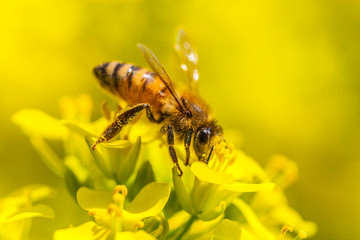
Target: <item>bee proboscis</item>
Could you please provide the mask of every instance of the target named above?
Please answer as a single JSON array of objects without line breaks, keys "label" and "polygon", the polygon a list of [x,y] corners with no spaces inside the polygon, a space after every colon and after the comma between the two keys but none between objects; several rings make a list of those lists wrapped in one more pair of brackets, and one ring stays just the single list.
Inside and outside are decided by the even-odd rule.
[{"label": "bee proboscis", "polygon": [[180,93],[177,92],[169,76],[152,51],[142,44],[138,44],[139,48],[152,70],[151,72],[145,68],[135,66],[131,64],[114,61],[101,64],[92,70],[103,88],[117,97],[126,101],[131,108],[117,115],[114,121],[109,124],[93,144],[92,149],[95,150],[97,144],[108,141],[115,137],[128,122],[145,109],[148,118],[151,122],[162,123],[161,132],[167,135],[167,140],[170,156],[177,168],[180,176],[182,175],[182,171],[178,163],[178,159],[174,147],[176,134],[179,139],[183,140],[186,153],[185,165],[189,165],[191,141],[193,144],[193,148],[199,160],[207,163],[215,146],[214,142],[215,136],[222,136],[222,129],[210,115],[208,105],[199,97],[198,90],[198,80],[199,76],[198,67],[198,59],[197,54],[184,30],[180,30],[177,39],[175,49],[180,60],[181,69],[186,72],[188,83],[188,89]]}]

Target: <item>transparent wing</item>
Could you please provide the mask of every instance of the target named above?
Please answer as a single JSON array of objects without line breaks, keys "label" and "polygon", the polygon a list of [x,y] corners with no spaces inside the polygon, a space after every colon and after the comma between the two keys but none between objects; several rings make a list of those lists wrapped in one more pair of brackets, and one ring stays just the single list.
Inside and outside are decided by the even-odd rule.
[{"label": "transparent wing", "polygon": [[183,29],[180,29],[178,34],[177,39],[175,46],[175,50],[177,54],[178,58],[180,62],[180,67],[185,73],[187,77],[188,85],[191,91],[195,93],[198,93],[198,81],[199,77],[198,64],[198,57],[197,53],[185,32]]},{"label": "transparent wing", "polygon": [[172,95],[180,107],[184,112],[186,109],[177,95],[173,86],[172,82],[170,78],[163,67],[160,63],[159,61],[151,50],[145,46],[141,44],[136,45],[138,46],[144,57],[149,65],[153,70],[154,72],[158,74],[163,82],[169,90]]}]

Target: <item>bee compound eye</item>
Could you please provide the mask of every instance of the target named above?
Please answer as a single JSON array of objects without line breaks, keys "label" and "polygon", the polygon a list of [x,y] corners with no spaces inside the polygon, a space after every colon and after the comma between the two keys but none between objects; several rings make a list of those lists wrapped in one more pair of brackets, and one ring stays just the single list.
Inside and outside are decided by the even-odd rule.
[{"label": "bee compound eye", "polygon": [[198,140],[200,144],[204,145],[208,143],[210,139],[210,129],[206,128],[203,128],[199,131],[198,136]]}]

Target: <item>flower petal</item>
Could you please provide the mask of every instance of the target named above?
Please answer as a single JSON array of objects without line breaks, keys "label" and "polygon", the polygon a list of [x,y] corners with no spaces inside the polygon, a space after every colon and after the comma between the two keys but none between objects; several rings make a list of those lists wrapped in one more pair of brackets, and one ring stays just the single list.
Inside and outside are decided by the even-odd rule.
[{"label": "flower petal", "polygon": [[112,203],[113,197],[113,193],[111,192],[93,190],[85,187],[81,187],[77,192],[77,201],[80,206],[84,209],[88,210],[93,209],[107,209],[110,203]]},{"label": "flower petal", "polygon": [[31,137],[31,142],[34,147],[47,167],[60,177],[64,177],[64,164],[63,162],[56,154],[45,142],[42,138],[36,137]]},{"label": "flower petal", "polygon": [[127,140],[115,140],[115,141],[104,143],[101,144],[109,148],[118,148],[120,149],[129,147],[131,144],[131,142]]},{"label": "flower petal", "polygon": [[8,202],[13,203],[17,205],[22,205],[26,204],[30,199],[32,201],[30,202],[35,202],[52,197],[54,197],[56,194],[54,190],[45,185],[31,184],[33,185],[27,185],[23,187],[18,189],[6,196],[5,201]]},{"label": "flower petal", "polygon": [[161,139],[157,139],[149,143],[143,144],[142,147],[140,157],[141,161],[148,161],[150,162],[154,172],[157,181],[160,182],[168,182],[172,181],[172,173],[173,172],[169,171],[173,166],[173,164],[168,155],[169,151],[167,147],[159,147],[162,143]]},{"label": "flower petal", "polygon": [[177,168],[175,167],[172,168],[173,181],[174,187],[177,197],[177,198],[184,210],[193,215],[196,214],[191,201],[189,191],[185,185],[182,179],[178,174]]},{"label": "flower petal", "polygon": [[170,185],[165,183],[158,183],[154,182],[147,185],[143,188],[141,190],[137,195],[134,200],[130,203],[126,209],[129,213],[138,215],[138,218],[142,219],[143,218],[158,215],[156,214],[160,213],[165,206],[167,202],[170,195]]},{"label": "flower petal", "polygon": [[83,186],[87,186],[90,184],[86,181],[88,181],[89,175],[88,171],[81,164],[77,158],[77,157],[68,155],[65,159],[65,173],[64,175],[66,184],[71,195],[76,199],[76,194],[78,189]]},{"label": "flower petal", "polygon": [[242,213],[247,222],[254,231],[257,234],[260,239],[267,239],[272,240],[276,238],[266,229],[250,206],[248,206],[245,202],[238,198],[239,199],[234,199],[233,203]]},{"label": "flower petal", "polygon": [[156,240],[156,238],[149,234],[144,231],[141,230],[136,232],[132,232],[126,231],[128,232],[118,232],[116,235],[115,240],[150,240]]},{"label": "flower petal", "polygon": [[75,174],[67,167],[65,169],[65,175],[64,173],[65,181],[66,185],[68,190],[72,197],[76,198],[76,194],[77,190],[81,187],[81,185]]},{"label": "flower petal", "polygon": [[288,187],[296,181],[299,175],[298,170],[297,164],[293,161],[282,155],[276,154],[278,155],[273,155],[268,162],[266,169],[267,172],[270,179],[276,183],[276,184],[279,188],[284,189]]},{"label": "flower petal", "polygon": [[234,221],[228,220],[229,219],[225,219],[215,228],[214,233],[213,239],[216,240],[240,240],[241,238],[241,228],[240,224]]},{"label": "flower petal", "polygon": [[203,220],[204,221],[209,221],[215,219],[221,215],[222,214],[223,214],[226,208],[226,204],[225,201],[221,201],[218,206],[211,210],[207,212],[200,214],[197,215],[199,219]]},{"label": "flower petal", "polygon": [[275,186],[275,184],[273,183],[268,183],[252,184],[236,182],[229,184],[223,184],[222,187],[228,190],[236,192],[255,192],[267,190],[272,190]]},{"label": "flower petal", "polygon": [[55,215],[52,209],[45,205],[40,204],[33,206],[28,209],[18,212],[17,214],[12,216],[5,219],[0,219],[0,222],[10,222],[27,219],[30,218],[40,217],[44,218],[53,219]]},{"label": "flower petal", "polygon": [[54,234],[54,240],[91,240],[89,239],[105,240],[107,239],[110,233],[110,231],[104,228],[97,225],[93,222],[90,221],[76,227],[72,227],[65,229],[56,230]]},{"label": "flower petal", "polygon": [[16,113],[12,116],[12,120],[16,125],[20,126],[24,133],[30,136],[34,136],[43,137],[47,139],[62,139],[68,135],[68,131],[65,127],[60,124],[58,120],[47,114],[39,110],[35,109],[22,109]]},{"label": "flower petal", "polygon": [[144,143],[148,143],[152,141],[158,137],[160,132],[159,130],[159,126],[157,124],[149,122],[148,118],[143,117],[139,117],[141,118],[135,123],[137,124],[131,124],[130,127],[131,128],[128,134],[128,137],[129,141],[133,143],[137,140],[138,136],[142,136],[142,142]]},{"label": "flower petal", "polygon": [[129,190],[128,195],[128,199],[132,200],[141,189],[146,185],[150,183],[155,181],[155,178],[153,170],[151,164],[147,161],[145,162],[144,162],[138,170],[136,176],[136,177],[132,186]]},{"label": "flower petal", "polygon": [[207,234],[210,235],[211,235],[211,231],[221,222],[224,217],[224,215],[221,215],[217,217],[217,218],[210,221],[195,220],[191,226],[190,229],[185,235],[182,239],[185,240],[202,239],[211,239],[211,236],[208,237]]},{"label": "flower petal", "polygon": [[227,172],[231,174],[237,179],[244,181],[252,181],[255,177],[258,179],[262,180],[266,180],[268,179],[267,175],[260,165],[252,158],[243,152],[239,150],[235,150],[236,156],[236,161],[234,161],[232,165],[227,170]]},{"label": "flower petal", "polygon": [[198,161],[196,162],[195,162],[191,165],[191,169],[195,176],[199,178],[201,180],[211,183],[218,184],[222,184],[231,183],[234,179],[232,175],[227,173],[217,172],[209,168],[208,165],[203,162]]},{"label": "flower petal", "polygon": [[112,163],[115,171],[115,178],[118,183],[125,183],[126,181],[130,176],[133,172],[137,162],[140,153],[141,145],[141,137],[138,137],[137,140],[128,153],[125,159],[122,159],[116,158],[116,162]]},{"label": "flower petal", "polygon": [[106,149],[103,145],[103,144],[97,146],[96,150],[92,150],[91,147],[95,141],[94,141],[93,137],[89,136],[85,136],[86,143],[87,143],[91,153],[92,154],[95,161],[95,162],[99,168],[105,175],[106,177],[111,178],[112,178],[111,167],[109,161],[109,157],[103,156],[103,154],[107,153],[106,150]]},{"label": "flower petal", "polygon": [[109,178],[116,178],[117,182],[121,184],[125,183],[129,176],[132,174],[139,156],[141,145],[141,138],[139,137],[137,142],[132,145],[129,141],[125,140],[121,140],[115,141],[108,143],[98,144],[96,150],[92,150],[91,147],[94,142],[94,138],[87,136],[85,138],[89,148],[93,156],[96,163],[105,176]]},{"label": "flower petal", "polygon": [[63,126],[67,127],[70,131],[80,134],[82,136],[96,136],[95,134],[87,130],[86,130],[81,126],[75,123],[65,120],[61,120],[60,122]]}]

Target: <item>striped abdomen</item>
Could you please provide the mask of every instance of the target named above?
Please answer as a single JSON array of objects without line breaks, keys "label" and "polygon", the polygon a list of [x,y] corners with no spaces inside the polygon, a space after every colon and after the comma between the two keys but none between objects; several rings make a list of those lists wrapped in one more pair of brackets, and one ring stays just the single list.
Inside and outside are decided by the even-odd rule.
[{"label": "striped abdomen", "polygon": [[98,66],[93,69],[95,75],[103,88],[115,95],[125,100],[130,105],[134,105],[140,103],[149,103],[154,113],[160,113],[163,105],[167,102],[166,100],[171,96],[166,86],[156,74],[144,68],[138,67],[131,64],[115,62],[104,63]]}]

